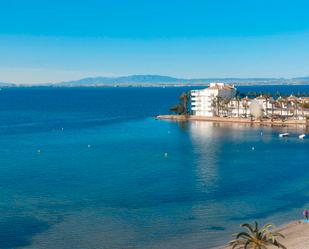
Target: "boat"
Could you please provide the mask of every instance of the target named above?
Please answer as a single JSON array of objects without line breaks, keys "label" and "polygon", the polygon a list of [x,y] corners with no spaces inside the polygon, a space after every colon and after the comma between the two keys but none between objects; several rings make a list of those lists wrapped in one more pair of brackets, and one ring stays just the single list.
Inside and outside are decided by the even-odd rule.
[{"label": "boat", "polygon": [[300,136],[299,134],[299,139],[303,139],[307,136],[305,134],[301,134]]},{"label": "boat", "polygon": [[289,135],[289,133],[283,133],[279,134],[279,137],[288,137]]}]

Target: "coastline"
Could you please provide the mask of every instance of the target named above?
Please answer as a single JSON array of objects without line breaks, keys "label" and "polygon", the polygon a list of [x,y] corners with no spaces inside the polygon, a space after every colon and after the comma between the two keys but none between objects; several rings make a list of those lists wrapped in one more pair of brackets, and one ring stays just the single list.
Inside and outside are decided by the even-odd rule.
[{"label": "coastline", "polygon": [[[286,126],[300,126],[304,127],[309,126],[309,122],[305,120],[288,120],[284,121],[280,120],[253,120],[242,118],[234,118],[212,117],[207,117],[188,115],[160,115],[155,118],[161,120],[169,120],[178,122],[197,121],[207,122],[222,123],[234,123],[254,125],[279,127]],[[284,223],[276,228],[275,231],[282,233],[285,237],[285,239],[279,239],[282,243],[284,245],[289,249],[309,249],[309,223],[302,220],[295,220],[288,223]],[[220,246],[211,249],[228,249],[232,248],[225,244]],[[242,231],[241,228],[236,229],[237,233],[238,232]],[[274,249],[278,247],[269,247],[269,249]]]},{"label": "coastline", "polygon": [[[309,247],[309,223],[304,221],[296,220],[281,226],[274,230],[281,233],[285,236],[285,239],[280,239],[278,240],[289,249],[308,249]],[[229,249],[231,248],[227,245],[216,247],[212,249]],[[270,249],[274,249],[278,247],[270,247]]]},{"label": "coastline", "polygon": [[[253,120],[253,121],[249,118],[239,118],[217,117],[208,117],[188,115],[158,115],[155,119],[162,120],[168,120],[178,122],[186,122],[197,121],[218,123],[243,124],[258,126],[285,127],[289,126],[294,127],[300,126],[301,127],[305,127],[309,126],[309,122],[305,120],[288,120],[284,121],[280,120]],[[295,220],[290,222],[281,224],[281,225],[275,228],[275,231],[282,233],[285,237],[285,239],[277,239],[288,249],[309,249],[309,222],[302,220]],[[224,244],[217,247],[211,249],[231,249],[228,244]],[[242,229],[236,227],[236,232],[241,232]],[[278,247],[269,247],[269,249],[274,249]]]},{"label": "coastline", "polygon": [[159,115],[155,118],[160,120],[164,120],[181,121],[179,122],[188,121],[202,121],[211,122],[232,123],[239,123],[255,125],[279,126],[308,126],[309,124],[306,120],[288,120],[284,121],[280,120],[252,120],[248,118],[247,119],[243,118],[239,118],[219,117],[206,117],[202,116],[186,115]]}]

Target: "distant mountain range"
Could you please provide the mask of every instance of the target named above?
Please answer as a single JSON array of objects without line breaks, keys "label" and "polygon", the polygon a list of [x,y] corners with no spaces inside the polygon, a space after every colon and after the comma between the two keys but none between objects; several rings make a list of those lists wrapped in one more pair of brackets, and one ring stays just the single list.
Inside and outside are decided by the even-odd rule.
[{"label": "distant mountain range", "polygon": [[[300,77],[288,79],[286,78],[203,78],[193,79],[177,78],[168,76],[154,75],[130,75],[132,76],[112,77],[91,77],[73,81],[69,81],[61,82],[57,83],[41,84],[43,86],[66,87],[82,87],[90,86],[88,87],[111,86],[177,86],[191,86],[206,85],[210,82],[219,82],[232,83],[238,85],[259,85],[296,84],[309,84],[309,77]],[[0,87],[26,86],[30,85],[22,84],[0,83]]]},{"label": "distant mountain range", "polygon": [[70,81],[53,84],[55,86],[65,86],[69,87],[80,86],[175,86],[198,85],[205,85],[211,82],[217,81],[218,82],[233,83],[237,85],[254,85],[258,84],[260,85],[265,84],[269,85],[274,84],[309,84],[309,77],[301,77],[289,79],[283,78],[203,78],[193,79],[177,78],[168,76],[154,75],[131,75],[133,76],[111,77],[96,77],[86,78],[74,81]]},{"label": "distant mountain range", "polygon": [[110,77],[96,77],[86,78],[74,81],[62,82],[55,85],[72,85],[70,86],[79,85],[133,85],[145,85],[154,84],[152,85],[161,84],[179,84],[185,80],[181,79],[180,79],[167,76],[153,75],[132,75],[132,76]]},{"label": "distant mountain range", "polygon": [[17,85],[10,83],[6,83],[0,82],[0,87],[13,87]]}]

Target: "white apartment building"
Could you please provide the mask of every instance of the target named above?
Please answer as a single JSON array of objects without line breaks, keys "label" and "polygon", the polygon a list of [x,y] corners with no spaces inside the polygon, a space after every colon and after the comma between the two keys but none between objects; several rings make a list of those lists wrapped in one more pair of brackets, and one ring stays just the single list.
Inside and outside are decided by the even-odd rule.
[{"label": "white apartment building", "polygon": [[230,114],[229,116],[234,117],[249,117],[250,115],[250,106],[252,101],[250,98],[246,97],[242,99],[233,98],[230,102],[229,101],[228,107]]},{"label": "white apartment building", "polygon": [[191,109],[193,113],[193,115],[200,116],[212,117],[217,115],[216,111],[217,109],[215,105],[215,102],[218,96],[221,100],[229,100],[236,96],[236,89],[234,85],[230,85],[223,83],[210,83],[209,87],[201,90],[192,90],[191,93]]}]

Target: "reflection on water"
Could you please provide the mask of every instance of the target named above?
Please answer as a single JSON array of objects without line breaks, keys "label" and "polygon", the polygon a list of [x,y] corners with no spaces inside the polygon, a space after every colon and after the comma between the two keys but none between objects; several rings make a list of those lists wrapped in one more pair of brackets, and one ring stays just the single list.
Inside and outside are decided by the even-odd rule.
[{"label": "reflection on water", "polygon": [[198,189],[204,192],[211,192],[215,190],[217,182],[218,174],[218,166],[219,168],[218,159],[220,148],[220,143],[216,142],[216,137],[221,135],[218,132],[217,124],[209,122],[192,122],[190,126],[190,132],[189,132],[193,145],[194,161],[196,164],[196,175],[197,179],[196,184],[199,184]]},{"label": "reflection on water", "polygon": [[[14,141],[9,137],[2,136],[0,142],[1,157],[0,180],[4,187],[0,188],[2,198],[1,209],[3,217],[31,217],[46,225],[24,236],[21,230],[13,234],[21,247],[32,249],[41,248],[77,249],[110,248],[172,248],[211,248],[229,240],[241,223],[257,219],[262,222],[272,222],[279,224],[290,219],[295,219],[308,200],[309,192],[307,181],[309,174],[306,163],[309,159],[308,150],[309,140],[298,140],[299,128],[288,128],[252,127],[242,124],[222,124],[207,122],[176,123],[149,119],[141,119],[132,121],[82,129],[20,135],[16,135]],[[290,132],[291,137],[282,139],[277,135],[284,130]],[[36,154],[38,143],[43,151],[40,155]],[[32,227],[31,220],[25,219],[26,227]],[[6,240],[3,232],[1,240]],[[62,217],[55,222],[55,217]]]},{"label": "reflection on water", "polygon": [[[243,124],[230,124],[203,122],[182,123],[159,121],[151,119],[140,120],[76,131],[68,130],[34,134],[18,135],[12,144],[4,138],[0,141],[2,152],[0,172],[0,178],[5,188],[0,188],[2,211],[3,217],[10,215],[18,217],[33,217],[47,225],[27,235],[26,245],[22,230],[13,234],[20,245],[27,249],[48,248],[70,249],[117,248],[176,248],[208,249],[228,241],[241,223],[256,219],[262,222],[273,222],[277,224],[296,218],[308,200],[309,192],[307,181],[309,174],[307,168],[309,140],[298,140],[299,129],[292,128],[251,127]],[[277,135],[284,130],[290,132],[292,137],[281,139]],[[44,153],[36,154],[38,142]],[[30,220],[26,219],[27,227],[32,227]],[[62,217],[56,223],[52,222],[57,216]],[[91,149],[87,148],[87,144],[92,144]],[[6,240],[4,234],[0,239]]]},{"label": "reflection on water", "polygon": [[[189,134],[193,149],[197,189],[207,194],[207,201],[192,206],[194,211],[200,221],[211,227],[221,227],[216,231],[208,231],[205,235],[212,245],[219,244],[220,236],[226,241],[230,238],[230,234],[243,222],[248,222],[255,219],[264,222],[282,223],[297,217],[297,213],[301,214],[300,209],[306,204],[308,196],[308,188],[303,184],[309,173],[303,171],[305,166],[304,161],[307,157],[308,141],[298,139],[298,135],[304,132],[304,127],[269,127],[251,126],[247,124],[240,124],[201,122],[191,122]],[[288,132],[292,135],[284,140],[277,135],[282,132]],[[287,199],[282,196],[294,196]]]},{"label": "reflection on water", "polygon": [[[1,94],[0,117],[0,248],[51,249],[108,249],[131,248],[141,249],[169,248],[207,249],[229,240],[241,223],[257,219],[262,222],[272,222],[279,224],[299,217],[302,208],[308,204],[309,196],[308,178],[309,139],[300,140],[297,136],[305,131],[300,127],[253,127],[249,125],[199,122],[168,122],[145,118],[165,113],[182,92],[187,92],[190,88],[157,88],[43,89],[8,89]],[[282,139],[277,137],[280,132],[291,132],[291,137]],[[118,102],[114,99],[128,100]]]}]

